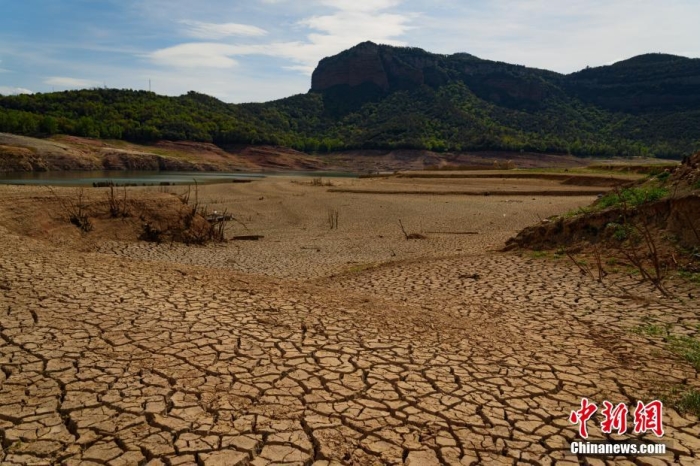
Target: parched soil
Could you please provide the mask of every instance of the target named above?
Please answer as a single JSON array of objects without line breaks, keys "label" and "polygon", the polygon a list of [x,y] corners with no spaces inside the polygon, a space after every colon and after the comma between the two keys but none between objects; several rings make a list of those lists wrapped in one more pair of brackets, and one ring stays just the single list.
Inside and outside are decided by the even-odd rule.
[{"label": "parched soil", "polygon": [[[0,464],[382,465],[561,464],[697,464],[700,447],[699,419],[666,406],[663,419],[669,455],[650,458],[578,458],[567,453],[567,443],[577,438],[577,428],[567,420],[584,396],[597,403],[647,401],[677,384],[700,388],[696,369],[670,353],[661,340],[631,331],[652,320],[673,331],[695,336],[700,324],[700,306],[695,297],[679,301],[660,297],[634,277],[620,274],[601,284],[580,274],[572,263],[494,252],[519,230],[538,219],[591,203],[593,196],[455,196],[341,193],[294,178],[270,178],[247,184],[210,185],[199,189],[198,200],[211,208],[235,214],[227,235],[260,235],[261,239],[198,247],[137,242],[138,219],[96,219],[96,229],[84,235],[64,219],[57,198],[71,199],[78,190],[0,186]],[[172,207],[183,188],[134,188],[127,193],[134,205]],[[383,180],[333,180],[334,188],[382,187]],[[698,296],[697,284],[670,283],[676,296]],[[104,202],[106,189],[86,189],[86,203]],[[410,233],[421,233],[426,239],[406,240],[397,221]],[[591,439],[603,439],[598,422],[590,422]],[[329,227],[329,212],[338,212],[338,229]]]}]

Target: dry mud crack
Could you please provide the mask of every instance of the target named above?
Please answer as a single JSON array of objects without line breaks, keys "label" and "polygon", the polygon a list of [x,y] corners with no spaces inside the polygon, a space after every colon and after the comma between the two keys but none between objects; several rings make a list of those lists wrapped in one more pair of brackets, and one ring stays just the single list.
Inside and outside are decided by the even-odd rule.
[{"label": "dry mud crack", "polygon": [[139,261],[110,254],[78,253],[16,235],[0,226],[0,432],[2,464],[335,465],[606,464],[699,464],[700,423],[667,407],[664,418],[670,455],[655,458],[580,460],[563,449],[578,433],[566,418],[584,397],[633,404],[661,384],[700,385],[695,369],[665,353],[662,346],[628,331],[648,316],[685,328],[698,327],[700,314],[696,301],[682,305],[625,299],[622,290],[640,286],[633,282],[611,289],[576,274],[571,266],[509,255],[475,254],[454,258],[403,262],[303,283],[241,274],[230,270],[160,262]]}]

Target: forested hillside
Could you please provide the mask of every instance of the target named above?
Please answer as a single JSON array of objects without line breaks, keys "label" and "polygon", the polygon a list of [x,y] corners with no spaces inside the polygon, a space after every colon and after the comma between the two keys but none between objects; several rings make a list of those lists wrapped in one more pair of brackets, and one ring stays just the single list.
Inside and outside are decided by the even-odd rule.
[{"label": "forested hillside", "polygon": [[700,60],[659,54],[642,55],[607,67],[591,68],[569,75],[485,60],[466,54],[438,55],[414,48],[401,48],[365,43],[322,61],[314,73],[311,92],[272,102],[257,104],[228,104],[211,97],[193,92],[175,98],[143,91],[99,89],[0,97],[0,131],[39,137],[60,134],[141,142],[164,140],[187,140],[222,144],[273,144],[310,152],[349,149],[385,149],[406,148],[439,151],[489,150],[528,151],[598,156],[645,156],[680,157],[700,149]]}]

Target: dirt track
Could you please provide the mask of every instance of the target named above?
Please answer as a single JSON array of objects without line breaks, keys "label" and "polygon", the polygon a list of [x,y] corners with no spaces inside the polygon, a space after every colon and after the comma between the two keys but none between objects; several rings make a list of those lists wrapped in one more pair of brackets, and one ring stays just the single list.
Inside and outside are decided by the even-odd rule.
[{"label": "dirt track", "polygon": [[[689,333],[700,324],[700,308],[694,299],[681,304],[659,299],[632,278],[622,276],[606,287],[579,274],[569,263],[492,252],[520,228],[538,218],[589,203],[590,197],[489,198],[342,194],[279,179],[245,185],[204,187],[201,201],[239,213],[251,233],[265,235],[264,240],[203,248],[136,243],[104,237],[89,243],[91,252],[77,252],[77,234],[68,226],[26,237],[27,225],[17,219],[21,212],[40,212],[48,198],[34,188],[0,187],[5,202],[0,206],[0,426],[3,464],[289,464],[580,464],[563,450],[577,431],[566,419],[583,397],[633,404],[672,384],[700,385],[695,369],[670,355],[658,339],[636,335],[630,330],[650,319]],[[636,463],[607,459],[610,464],[697,464],[700,451],[698,420],[667,408],[663,413],[670,456],[638,459]],[[405,241],[396,222],[399,218],[413,231],[425,232],[427,240]],[[339,229],[330,231],[325,219],[329,208],[340,211]],[[591,437],[600,438],[600,429],[590,422]]]}]

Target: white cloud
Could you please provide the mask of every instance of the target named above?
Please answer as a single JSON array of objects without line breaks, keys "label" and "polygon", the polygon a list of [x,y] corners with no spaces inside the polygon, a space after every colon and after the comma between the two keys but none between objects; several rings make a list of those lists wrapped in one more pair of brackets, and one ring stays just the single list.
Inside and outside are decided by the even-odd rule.
[{"label": "white cloud", "polygon": [[148,55],[148,56],[154,63],[167,66],[186,68],[231,68],[237,65],[237,61],[229,57],[234,54],[235,47],[229,45],[217,43],[184,43],[176,46],[158,50]]},{"label": "white cloud", "polygon": [[99,70],[100,74],[110,75],[110,85],[120,88],[148,89],[150,78],[152,90],[158,94],[173,95],[181,95],[191,90],[213,96],[227,102],[259,102],[282,98],[308,90],[309,82],[308,77],[293,73],[280,78],[280,73],[263,74],[255,69],[236,68],[234,74],[231,69],[197,68],[178,69],[175,73],[172,69],[156,67],[139,70],[121,70],[117,68],[106,67]]},{"label": "white cloud", "polygon": [[389,8],[398,6],[402,0],[322,0],[319,2],[323,5],[344,11],[368,12],[385,10]]},{"label": "white cloud", "polygon": [[326,33],[326,38],[319,37],[315,34],[308,37],[312,39],[344,38],[351,38],[359,42],[373,38],[384,40],[402,35],[409,30],[408,24],[411,19],[408,15],[381,13],[381,14],[358,11],[342,11],[331,15],[315,16],[303,20],[298,23],[312,29]]},{"label": "white cloud", "polygon": [[[700,3],[683,0],[669,0],[662,5],[652,0],[573,0],[566,2],[555,0],[494,0],[485,4],[452,0],[443,0],[444,11],[433,10],[431,17],[424,18],[422,33],[412,37],[412,43],[432,51],[444,53],[467,52],[483,58],[566,72],[578,71],[588,65],[596,66],[645,53],[654,52],[677,53],[678,49],[688,51],[688,44],[700,43],[691,39],[695,34],[700,13]],[[696,51],[685,55],[697,56],[700,51],[695,45]]]},{"label": "white cloud", "polygon": [[0,95],[10,95],[29,94],[33,94],[34,92],[28,89],[23,88],[19,87],[1,86],[0,87]]},{"label": "white cloud", "polygon": [[282,66],[283,69],[302,73],[303,74],[309,75],[313,73],[314,68],[313,66],[301,65],[293,65],[289,66]]},{"label": "white cloud", "polygon": [[182,20],[181,23],[187,26],[186,34],[195,38],[211,40],[216,40],[231,36],[237,36],[258,37],[266,35],[267,31],[258,27],[250,25],[234,23],[211,23],[187,20]]},{"label": "white cloud", "polygon": [[98,86],[102,83],[95,81],[84,79],[80,79],[68,77],[49,77],[43,83],[53,86],[61,87],[66,88],[85,88]]},{"label": "white cloud", "polygon": [[386,12],[389,8],[399,5],[400,0],[376,0],[372,2],[362,2],[355,0],[321,0],[316,2],[336,10],[329,14],[312,16],[296,21],[296,26],[310,30],[304,41],[277,42],[247,45],[237,45],[217,42],[199,43],[185,43],[158,50],[147,55],[156,64],[174,67],[192,67],[231,68],[237,63],[232,57],[250,55],[262,55],[285,59],[294,63],[290,66],[281,66],[285,69],[298,71],[310,75],[320,59],[340,52],[366,40],[393,45],[406,45],[403,41],[396,40],[411,29],[411,22],[418,16],[414,14],[398,14]]}]

